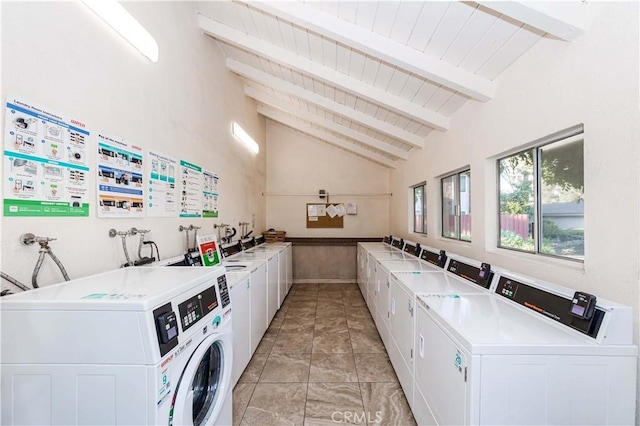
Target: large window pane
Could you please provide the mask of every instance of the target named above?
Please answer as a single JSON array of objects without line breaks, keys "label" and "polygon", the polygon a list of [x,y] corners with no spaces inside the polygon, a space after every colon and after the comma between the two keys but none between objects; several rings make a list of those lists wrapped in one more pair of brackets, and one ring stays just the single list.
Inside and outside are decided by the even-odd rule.
[{"label": "large window pane", "polygon": [[413,192],[414,190],[414,232],[422,233],[426,233],[426,228],[424,225],[425,221],[424,206],[424,185],[414,187]]},{"label": "large window pane", "polygon": [[444,178],[441,180],[442,190],[442,236],[449,238],[457,238],[457,231],[456,202],[455,196],[456,192],[456,184],[455,186],[456,175]]},{"label": "large window pane", "polygon": [[499,173],[499,185],[500,235],[499,246],[501,247],[533,252],[536,250],[533,234],[534,207],[535,203],[534,192],[534,162],[533,149],[502,159],[498,161]]},{"label": "large window pane", "polygon": [[539,161],[541,165],[541,178],[540,185],[541,202],[540,207],[542,220],[541,227],[541,246],[540,251],[547,254],[584,259],[584,196],[583,139],[578,139],[550,144],[539,149]]},{"label": "large window pane", "polygon": [[458,178],[459,180],[459,198],[460,220],[460,239],[466,241],[471,241],[471,208],[470,185],[470,171],[466,171],[459,174]]}]

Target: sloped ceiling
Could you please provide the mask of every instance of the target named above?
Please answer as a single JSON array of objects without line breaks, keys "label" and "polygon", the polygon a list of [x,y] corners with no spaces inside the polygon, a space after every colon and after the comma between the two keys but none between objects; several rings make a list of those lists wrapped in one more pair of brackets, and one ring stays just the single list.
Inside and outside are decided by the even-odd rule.
[{"label": "sloped ceiling", "polygon": [[421,149],[430,133],[450,129],[450,118],[465,102],[490,102],[496,90],[495,78],[544,36],[569,41],[584,31],[584,2],[558,3],[563,6],[555,10],[547,5],[538,6],[519,2],[462,2],[372,1],[244,2],[196,2],[201,30],[219,43],[225,53],[227,68],[244,79],[244,93],[257,101],[259,114],[389,168],[395,168],[398,161],[408,160],[412,150]]}]

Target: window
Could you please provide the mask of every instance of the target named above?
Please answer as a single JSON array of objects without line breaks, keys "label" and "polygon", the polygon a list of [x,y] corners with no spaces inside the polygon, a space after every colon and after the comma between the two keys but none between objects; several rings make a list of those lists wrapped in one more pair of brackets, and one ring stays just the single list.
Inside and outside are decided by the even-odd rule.
[{"label": "window", "polygon": [[471,241],[471,220],[470,197],[470,170],[466,170],[443,178],[441,179],[442,207],[442,237],[449,238],[465,241]]},{"label": "window", "polygon": [[426,234],[427,230],[426,219],[427,221],[426,208],[426,183],[422,183],[412,187],[413,197],[413,232]]},{"label": "window", "polygon": [[498,160],[499,190],[499,247],[504,248],[580,260],[584,260],[584,173],[583,148],[584,142],[582,124],[541,140],[532,148]]}]

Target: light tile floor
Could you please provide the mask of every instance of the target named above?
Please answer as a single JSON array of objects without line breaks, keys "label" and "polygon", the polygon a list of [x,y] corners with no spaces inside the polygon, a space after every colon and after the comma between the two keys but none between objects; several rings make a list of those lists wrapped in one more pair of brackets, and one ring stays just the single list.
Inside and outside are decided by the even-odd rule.
[{"label": "light tile floor", "polygon": [[263,338],[257,350],[234,390],[233,399],[234,425],[327,425],[350,424],[402,426],[415,425],[415,421],[364,300],[356,284],[319,283],[294,285]]}]

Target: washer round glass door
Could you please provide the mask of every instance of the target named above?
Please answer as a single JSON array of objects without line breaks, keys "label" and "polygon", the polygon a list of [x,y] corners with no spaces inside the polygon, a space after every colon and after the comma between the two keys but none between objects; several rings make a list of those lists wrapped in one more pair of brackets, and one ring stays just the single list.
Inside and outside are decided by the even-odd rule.
[{"label": "washer round glass door", "polygon": [[223,357],[221,347],[219,342],[214,342],[205,352],[201,359],[191,384],[191,391],[193,392],[192,413],[193,422],[194,426],[198,426],[204,423],[208,416],[214,404],[222,375],[222,367]]},{"label": "washer round glass door", "polygon": [[183,371],[177,385],[171,407],[169,425],[184,424],[199,426],[207,423],[215,411],[220,409],[221,401],[224,396],[223,388],[225,353],[223,345],[216,335],[211,335],[202,342],[192,354]]}]

